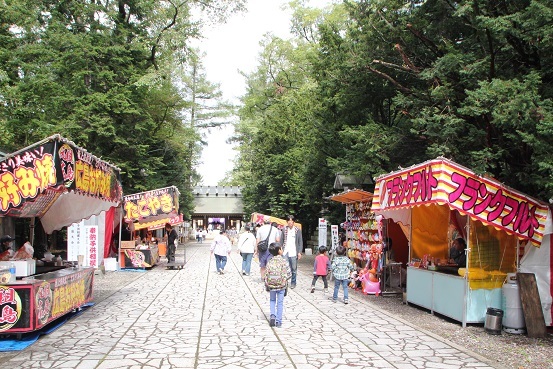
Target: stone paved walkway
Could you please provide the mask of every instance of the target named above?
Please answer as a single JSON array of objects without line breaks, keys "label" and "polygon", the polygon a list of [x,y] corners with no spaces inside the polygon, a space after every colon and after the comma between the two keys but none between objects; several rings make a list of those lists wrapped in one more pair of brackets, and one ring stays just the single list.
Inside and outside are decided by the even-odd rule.
[{"label": "stone paved walkway", "polygon": [[300,369],[383,368],[409,369],[420,368],[498,368],[477,355],[447,342],[429,332],[422,332],[385,311],[376,310],[365,297],[350,292],[350,304],[334,303],[323,293],[321,280],[315,293],[310,293],[311,267],[303,262],[298,278],[298,287],[290,292],[286,298],[283,324],[281,328],[270,328],[268,323],[269,297],[260,281],[258,264],[253,263],[251,276],[241,276],[241,257],[233,250],[224,275],[215,273],[214,259],[209,252],[209,243],[186,245],[187,262],[183,270],[166,270],[161,264],[135,278],[127,285],[50,334],[42,337],[30,347],[0,362],[1,368],[77,368],[81,369],[136,368],[196,368],[200,369],[233,368],[296,368]]}]

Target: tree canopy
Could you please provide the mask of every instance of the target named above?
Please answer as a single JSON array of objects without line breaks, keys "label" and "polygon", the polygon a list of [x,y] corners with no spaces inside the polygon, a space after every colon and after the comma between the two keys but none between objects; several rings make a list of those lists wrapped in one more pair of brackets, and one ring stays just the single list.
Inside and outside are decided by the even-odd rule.
[{"label": "tree canopy", "polygon": [[[482,174],[489,175],[510,186],[544,201],[552,197],[553,183],[553,156],[549,153],[552,134],[553,9],[547,0],[495,2],[477,0],[461,1],[346,0],[325,10],[308,9],[300,1],[292,3],[295,16],[292,26],[295,34],[289,41],[270,36],[266,41],[259,68],[248,76],[248,86],[235,139],[241,144],[238,162],[233,178],[243,184],[248,211],[270,212],[278,216],[291,212],[314,225],[324,196],[331,193],[335,174],[340,172],[372,177],[440,156],[445,156]],[[344,217],[337,213],[338,221]]]},{"label": "tree canopy", "polygon": [[213,20],[222,21],[231,13],[243,9],[243,0],[222,1],[210,0],[194,1],[146,0],[66,1],[2,0],[0,6],[0,127],[4,135],[0,136],[0,147],[5,151],[14,151],[58,132],[95,155],[120,167],[125,194],[174,185],[181,189],[181,207],[188,218],[191,211],[192,200],[188,190],[199,177],[194,169],[201,147],[201,127],[193,124],[191,111],[205,122],[223,115],[224,106],[214,112],[198,106],[201,94],[219,97],[218,86],[204,82],[202,91],[190,89],[192,64],[195,76],[200,75],[197,52],[190,47],[191,40],[201,37],[201,23],[191,15],[196,13]]}]

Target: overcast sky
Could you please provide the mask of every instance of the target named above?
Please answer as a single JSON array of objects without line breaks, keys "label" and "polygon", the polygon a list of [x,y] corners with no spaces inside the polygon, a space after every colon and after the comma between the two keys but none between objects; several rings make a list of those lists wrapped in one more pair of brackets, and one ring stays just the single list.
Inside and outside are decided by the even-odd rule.
[{"label": "overcast sky", "polygon": [[[200,47],[206,54],[204,65],[208,79],[212,82],[220,84],[225,99],[238,104],[238,98],[245,94],[245,81],[238,71],[252,72],[257,65],[257,58],[261,50],[259,43],[268,31],[282,38],[289,38],[290,11],[281,9],[290,0],[248,0],[248,12],[241,14],[233,15],[226,24],[205,30],[206,39],[202,41]],[[212,131],[208,141],[208,146],[204,147],[201,159],[202,163],[198,169],[203,178],[203,185],[215,185],[224,178],[226,172],[231,170],[235,152],[225,141],[233,132],[232,127],[222,131],[218,130]],[[329,3],[329,0],[310,1],[312,5]]]}]

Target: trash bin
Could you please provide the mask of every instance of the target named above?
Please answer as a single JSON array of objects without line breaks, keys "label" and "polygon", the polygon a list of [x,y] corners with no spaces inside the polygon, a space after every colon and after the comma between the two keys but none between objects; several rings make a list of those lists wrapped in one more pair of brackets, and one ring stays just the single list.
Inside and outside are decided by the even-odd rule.
[{"label": "trash bin", "polygon": [[500,335],[501,333],[502,326],[503,310],[494,308],[488,308],[486,315],[484,328],[487,333],[495,335]]}]

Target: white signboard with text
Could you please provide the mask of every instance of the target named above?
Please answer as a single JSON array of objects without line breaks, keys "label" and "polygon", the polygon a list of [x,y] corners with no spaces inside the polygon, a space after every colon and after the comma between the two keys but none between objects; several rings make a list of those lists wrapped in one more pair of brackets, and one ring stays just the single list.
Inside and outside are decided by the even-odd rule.
[{"label": "white signboard with text", "polygon": [[318,237],[318,242],[319,242],[318,246],[327,246],[327,223],[326,219],[322,218],[319,218]]},{"label": "white signboard with text", "polygon": [[78,255],[86,255],[85,242],[84,243],[85,232],[85,228],[84,221],[80,221],[82,222],[71,224],[67,229],[67,246],[68,250],[67,255],[67,260],[69,261],[78,262]]},{"label": "white signboard with text", "polygon": [[69,261],[78,262],[78,255],[84,255],[83,266],[88,266],[96,268],[98,267],[98,245],[99,227],[96,225],[85,225],[83,220],[81,222],[73,224],[67,228],[68,236],[67,243],[68,247],[67,260]]}]

